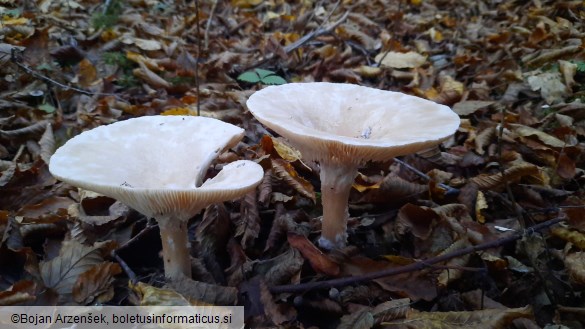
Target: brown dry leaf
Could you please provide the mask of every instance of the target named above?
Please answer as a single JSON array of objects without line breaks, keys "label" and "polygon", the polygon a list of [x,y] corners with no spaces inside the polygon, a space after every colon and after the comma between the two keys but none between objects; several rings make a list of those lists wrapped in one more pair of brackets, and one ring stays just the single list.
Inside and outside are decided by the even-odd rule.
[{"label": "brown dry leaf", "polygon": [[559,176],[565,179],[572,179],[576,174],[576,166],[575,159],[568,156],[566,152],[560,152],[557,163],[556,172]]},{"label": "brown dry leaf", "polygon": [[396,219],[395,230],[398,236],[402,236],[408,233],[410,233],[419,239],[424,240],[429,238],[436,223],[440,218],[436,212],[427,207],[417,206],[409,203],[400,208],[400,209]]},{"label": "brown dry leaf", "polygon": [[469,101],[464,101],[458,102],[453,105],[453,111],[461,116],[465,116],[470,115],[481,109],[486,108],[490,106],[496,102],[492,101]]},{"label": "brown dry leaf", "polygon": [[460,328],[488,329],[499,328],[506,328],[511,325],[512,321],[519,318],[527,318],[532,319],[534,315],[530,306],[527,306],[522,308],[506,309],[505,310],[497,309],[457,312],[411,312],[404,320],[382,323],[383,328]]},{"label": "brown dry leaf", "polygon": [[[454,281],[462,277],[465,271],[459,268],[466,266],[470,257],[469,253],[460,257],[456,257],[446,262],[445,266],[449,269],[442,270],[437,279],[437,283],[440,287],[444,288]],[[438,256],[466,248],[472,245],[467,238],[461,238],[456,241],[450,246],[438,255]]]},{"label": "brown dry leaf", "polygon": [[366,308],[362,308],[354,312],[345,315],[341,317],[340,322],[337,328],[340,329],[369,329],[373,327],[375,323],[374,317],[370,310]]},{"label": "brown dry leaf", "polygon": [[46,120],[42,120],[35,123],[25,127],[12,130],[0,130],[0,138],[10,139],[33,136],[41,136],[46,130],[46,126],[50,123]]},{"label": "brown dry leaf", "polygon": [[[168,295],[172,295],[171,292],[188,299],[190,305],[195,306],[218,305],[236,305],[238,298],[238,290],[233,287],[228,287],[196,281],[184,276],[180,278],[168,281],[163,288],[173,290],[166,290]],[[164,303],[158,305],[165,305]]]},{"label": "brown dry leaf", "polygon": [[564,262],[567,268],[570,277],[572,281],[576,283],[581,285],[585,284],[585,252],[576,252],[567,254],[564,258]]},{"label": "brown dry leaf", "polygon": [[277,303],[272,295],[269,290],[266,282],[262,281],[260,283],[260,299],[262,303],[264,310],[265,315],[276,325],[280,325],[293,320],[297,317],[297,313],[294,307],[290,305],[282,303]]},{"label": "brown dry leaf", "polygon": [[392,202],[399,203],[404,202],[419,195],[428,191],[428,185],[417,184],[405,180],[395,174],[396,173],[391,172],[380,182],[379,187],[380,188],[368,190],[359,200],[360,203],[387,203]]},{"label": "brown dry leaf", "polygon": [[557,148],[562,148],[568,145],[561,140],[540,130],[523,125],[515,124],[509,124],[510,128],[517,134],[522,137],[535,136],[539,140],[546,145],[550,147]]},{"label": "brown dry leaf", "polygon": [[552,234],[566,241],[571,243],[582,250],[585,250],[585,233],[584,233],[566,228],[557,226],[552,228],[551,231]]},{"label": "brown dry leaf", "polygon": [[94,246],[86,246],[81,244],[75,240],[68,240],[63,242],[58,256],[48,261],[41,262],[39,265],[41,277],[46,287],[53,289],[63,298],[69,298],[73,291],[74,286],[79,277],[94,266],[103,262],[102,249],[105,245],[96,243]]},{"label": "brown dry leaf", "polygon": [[170,88],[172,85],[168,82],[152,71],[142,62],[138,62],[140,68],[133,69],[133,74],[137,77],[143,80],[147,83],[154,88]]},{"label": "brown dry leaf", "polygon": [[424,65],[426,61],[426,57],[415,52],[410,52],[404,53],[396,52],[390,51],[392,52],[384,52],[380,53],[375,57],[375,61],[381,64],[382,66],[387,67],[400,69],[403,68],[416,68]]},{"label": "brown dry leaf", "polygon": [[299,193],[303,196],[309,198],[315,203],[316,201],[316,197],[314,189],[312,185],[306,180],[298,175],[298,174],[291,164],[282,159],[272,159],[271,162],[274,173],[278,178],[282,179]]},{"label": "brown dry leaf", "polygon": [[[385,290],[391,292],[400,294],[402,296],[406,296],[415,301],[423,299],[429,301],[437,296],[436,284],[433,277],[425,271],[417,271],[415,272],[400,274],[373,280]],[[377,261],[361,256],[355,256],[340,263],[341,269],[341,276],[356,276],[397,267],[402,265],[406,261],[402,258],[398,264],[391,263],[386,261]]]},{"label": "brown dry leaf", "polygon": [[22,280],[15,283],[8,288],[4,291],[0,292],[0,306],[7,306],[16,305],[33,301],[37,298],[35,296],[36,284],[34,281],[28,280]]},{"label": "brown dry leaf", "polygon": [[47,164],[49,164],[50,158],[55,151],[56,147],[52,126],[51,124],[48,124],[45,131],[40,139],[39,144],[41,148],[40,153],[41,159]]},{"label": "brown dry leaf", "polygon": [[567,217],[567,221],[571,228],[584,232],[585,232],[585,208],[579,206],[574,207],[566,207],[561,209],[561,212]]},{"label": "brown dry leaf", "polygon": [[340,271],[339,265],[332,260],[332,259],[322,252],[304,236],[295,234],[288,234],[287,238],[290,246],[300,251],[303,256],[308,259],[313,269],[317,272],[332,276],[337,276]]},{"label": "brown dry leaf", "polygon": [[475,177],[471,178],[471,181],[483,190],[491,189],[499,186],[509,181],[517,180],[524,176],[537,175],[540,173],[538,167],[532,164],[524,162],[521,162],[505,170],[503,175],[500,173],[489,175],[485,174],[481,174]]},{"label": "brown dry leaf", "polygon": [[133,52],[129,51],[125,54],[127,59],[136,63],[144,63],[150,70],[157,71],[162,71],[163,69],[154,59],[148,58],[140,54]]},{"label": "brown dry leaf", "polygon": [[382,303],[377,305],[372,311],[372,313],[374,316],[376,324],[391,321],[397,319],[405,318],[411,309],[411,300],[407,298],[401,298],[388,301]]},{"label": "brown dry leaf", "polygon": [[80,85],[85,88],[90,87],[97,79],[97,70],[93,64],[86,58],[79,63],[78,80]]},{"label": "brown dry leaf", "polygon": [[485,153],[484,148],[489,145],[490,145],[493,139],[496,135],[496,127],[488,127],[477,134],[474,141],[475,143],[475,152],[480,155],[482,155]]},{"label": "brown dry leaf", "polygon": [[65,219],[67,215],[67,209],[76,202],[71,199],[64,197],[53,196],[44,200],[40,203],[32,205],[28,205],[20,209],[16,214],[18,221],[25,224],[29,223],[44,222],[52,222]]},{"label": "brown dry leaf", "polygon": [[256,238],[259,236],[261,227],[261,220],[258,209],[256,194],[256,190],[252,190],[245,195],[241,200],[240,209],[240,219],[236,228],[235,236],[242,236],[241,243],[244,248],[245,249],[252,246]]},{"label": "brown dry leaf", "polygon": [[272,186],[273,182],[272,175],[272,169],[267,169],[269,170],[265,170],[264,175],[262,181],[258,187],[258,202],[264,206],[264,207],[268,206],[269,203],[271,199],[272,191]]},{"label": "brown dry leaf", "polygon": [[112,284],[114,280],[114,276],[121,273],[122,271],[120,267],[117,263],[107,262],[103,262],[98,264],[97,264],[79,276],[73,287],[73,299],[80,304],[85,305],[92,303],[94,299],[98,298],[103,303],[109,301],[109,299],[105,300],[99,296],[107,293],[107,292],[113,288]]},{"label": "brown dry leaf", "polygon": [[[305,261],[299,251],[291,248],[290,250],[270,260],[259,266],[259,271],[265,271],[264,274],[265,281],[269,284],[274,285],[289,283],[297,277]],[[264,265],[266,268],[263,269]]]}]

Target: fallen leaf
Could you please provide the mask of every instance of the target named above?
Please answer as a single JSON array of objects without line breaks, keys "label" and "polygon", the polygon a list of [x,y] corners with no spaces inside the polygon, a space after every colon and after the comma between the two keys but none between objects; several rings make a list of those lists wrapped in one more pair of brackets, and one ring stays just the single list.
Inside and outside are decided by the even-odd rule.
[{"label": "fallen leaf", "polygon": [[426,61],[426,57],[415,52],[410,52],[404,53],[396,52],[390,51],[392,52],[386,52],[380,53],[375,57],[375,61],[386,67],[402,69],[400,68],[416,68],[424,65]]},{"label": "fallen leaf", "polygon": [[[107,262],[103,262],[95,265],[87,271],[81,274],[77,279],[73,287],[72,294],[75,301],[83,305],[86,305],[92,303],[94,299],[99,298],[99,296],[105,293],[112,288],[113,278],[116,275],[121,273],[122,271],[120,267],[117,263]],[[99,300],[103,303],[109,301],[101,299]]]},{"label": "fallen leaf", "polygon": [[290,245],[294,248],[300,251],[303,256],[308,260],[312,267],[317,272],[332,276],[337,276],[340,271],[339,265],[321,251],[304,236],[295,234],[289,234],[287,238]]}]

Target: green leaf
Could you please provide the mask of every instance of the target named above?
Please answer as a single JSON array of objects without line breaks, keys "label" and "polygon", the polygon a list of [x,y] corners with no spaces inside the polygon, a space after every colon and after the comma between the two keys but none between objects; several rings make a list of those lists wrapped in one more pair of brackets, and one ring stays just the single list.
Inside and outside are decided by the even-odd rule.
[{"label": "green leaf", "polygon": [[585,62],[579,62],[575,63],[577,64],[577,71],[581,73],[585,72]]},{"label": "green leaf", "polygon": [[286,84],[287,82],[285,79],[277,75],[270,75],[272,76],[268,76],[261,79],[261,81],[263,84],[272,85],[277,85]]},{"label": "green leaf", "polygon": [[255,69],[255,71],[258,75],[260,78],[260,80],[262,80],[266,77],[271,75],[275,75],[276,73],[272,71],[268,70],[260,69]]},{"label": "green leaf", "polygon": [[54,113],[56,109],[55,107],[49,104],[46,103],[39,106],[38,105],[38,109],[39,109],[45,112],[51,114],[49,113]]},{"label": "green leaf", "polygon": [[238,80],[246,82],[255,83],[259,82],[260,80],[260,78],[256,72],[250,71],[248,71],[241,74],[237,77]]}]

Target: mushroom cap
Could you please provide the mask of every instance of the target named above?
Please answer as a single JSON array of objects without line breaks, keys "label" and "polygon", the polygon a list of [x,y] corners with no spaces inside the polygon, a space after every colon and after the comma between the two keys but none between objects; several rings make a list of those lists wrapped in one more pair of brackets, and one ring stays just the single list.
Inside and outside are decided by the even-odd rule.
[{"label": "mushroom cap", "polygon": [[103,194],[119,200],[146,215],[160,220],[169,217],[177,217],[182,220],[188,220],[208,204],[229,200],[242,195],[256,186],[263,177],[262,167],[254,162],[242,160],[227,164],[220,173],[202,184],[201,181],[211,163],[221,151],[235,145],[243,137],[244,131],[239,127],[211,118],[187,116],[146,116],[118,122],[86,131],[74,137],[57,150],[50,160],[49,169],[53,176],[72,185]]},{"label": "mushroom cap", "polygon": [[253,94],[247,101],[247,106],[251,113],[262,123],[287,139],[302,152],[304,157],[314,160],[359,164],[369,160],[382,161],[398,156],[413,153],[440,143],[451,136],[459,128],[460,118],[448,107],[431,101],[397,92],[387,91],[350,84],[316,82],[314,83],[294,83],[267,87]]}]

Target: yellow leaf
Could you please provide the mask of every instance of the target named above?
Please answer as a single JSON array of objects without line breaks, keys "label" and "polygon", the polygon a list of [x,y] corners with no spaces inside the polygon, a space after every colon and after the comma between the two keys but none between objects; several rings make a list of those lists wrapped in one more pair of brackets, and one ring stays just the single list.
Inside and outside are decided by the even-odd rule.
[{"label": "yellow leaf", "polygon": [[181,107],[175,107],[177,108],[172,108],[164,111],[160,114],[163,115],[184,115],[197,116],[197,112],[189,108]]},{"label": "yellow leaf", "polygon": [[6,15],[1,21],[0,19],[0,28],[7,27],[5,26],[12,25],[25,25],[30,22],[29,21],[28,19],[23,17],[15,18],[10,18],[6,19]]},{"label": "yellow leaf", "polygon": [[141,282],[139,282],[135,285],[130,282],[129,287],[136,293],[140,296],[140,306],[191,306],[190,302],[186,298],[180,294],[172,290],[157,288]]},{"label": "yellow leaf", "polygon": [[551,233],[556,236],[568,242],[570,242],[577,247],[585,251],[585,234],[578,231],[572,230],[562,227],[555,227],[551,229]]},{"label": "yellow leaf", "polygon": [[276,151],[280,157],[289,162],[293,162],[302,158],[301,152],[289,145],[280,138],[272,138],[273,147]]},{"label": "yellow leaf", "polygon": [[482,213],[482,210],[487,209],[488,205],[484,194],[480,191],[478,191],[475,208],[476,216],[477,221],[482,224],[486,223],[485,222],[485,218]]},{"label": "yellow leaf", "polygon": [[234,6],[241,8],[250,8],[258,5],[262,3],[264,1],[262,0],[231,0],[231,5]]},{"label": "yellow leaf", "polygon": [[432,41],[436,43],[440,42],[443,40],[443,36],[441,32],[437,30],[433,27],[428,30],[429,36],[430,36]]}]

